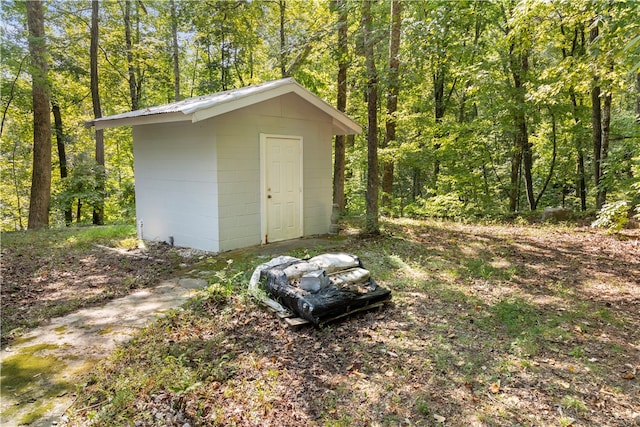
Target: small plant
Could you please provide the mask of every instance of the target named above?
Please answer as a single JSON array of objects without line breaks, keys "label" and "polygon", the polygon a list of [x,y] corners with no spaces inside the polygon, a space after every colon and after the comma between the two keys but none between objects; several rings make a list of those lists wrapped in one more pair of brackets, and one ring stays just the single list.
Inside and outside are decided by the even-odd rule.
[{"label": "small plant", "polygon": [[606,228],[610,232],[615,232],[621,230],[629,220],[628,213],[630,208],[628,200],[620,200],[615,202],[605,204],[597,214],[597,218],[591,225],[592,227],[601,228]]},{"label": "small plant", "polygon": [[587,406],[582,400],[578,398],[573,396],[567,395],[562,399],[561,404],[567,409],[571,409],[579,413],[583,412],[587,410]]},{"label": "small plant", "polygon": [[418,413],[428,418],[431,414],[431,409],[428,403],[422,399],[420,398],[416,400],[416,409]]}]

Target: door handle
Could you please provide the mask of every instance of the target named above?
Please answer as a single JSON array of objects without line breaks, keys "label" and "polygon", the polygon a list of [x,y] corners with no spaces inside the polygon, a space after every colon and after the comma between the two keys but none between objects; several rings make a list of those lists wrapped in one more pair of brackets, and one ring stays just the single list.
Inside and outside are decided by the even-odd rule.
[{"label": "door handle", "polygon": [[270,199],[273,197],[270,195],[268,195],[267,198]]}]

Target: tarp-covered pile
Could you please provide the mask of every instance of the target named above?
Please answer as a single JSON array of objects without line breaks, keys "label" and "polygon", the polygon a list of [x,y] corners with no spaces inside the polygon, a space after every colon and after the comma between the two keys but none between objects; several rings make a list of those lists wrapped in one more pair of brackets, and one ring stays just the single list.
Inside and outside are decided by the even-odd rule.
[{"label": "tarp-covered pile", "polygon": [[356,255],[343,253],[330,253],[316,256],[307,260],[284,256],[276,258],[258,267],[251,280],[250,287],[254,288],[259,284],[269,297],[267,303],[277,310],[281,311],[282,306],[317,326],[357,311],[361,311],[391,298],[391,291],[377,285]]}]

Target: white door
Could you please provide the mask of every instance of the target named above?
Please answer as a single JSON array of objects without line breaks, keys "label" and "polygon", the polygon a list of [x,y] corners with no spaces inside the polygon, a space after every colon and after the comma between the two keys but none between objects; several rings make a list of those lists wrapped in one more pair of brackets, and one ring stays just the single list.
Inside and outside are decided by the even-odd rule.
[{"label": "white door", "polygon": [[296,238],[302,236],[302,138],[300,137],[262,134],[261,138],[262,178],[262,243],[267,243]]}]

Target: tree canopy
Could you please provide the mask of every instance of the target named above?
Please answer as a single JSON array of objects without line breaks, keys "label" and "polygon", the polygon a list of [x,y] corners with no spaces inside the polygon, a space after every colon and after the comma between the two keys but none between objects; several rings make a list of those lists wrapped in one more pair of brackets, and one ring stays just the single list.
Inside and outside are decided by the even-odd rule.
[{"label": "tree canopy", "polygon": [[[92,1],[43,1],[44,37],[34,34],[28,24],[27,1],[2,1],[1,68],[1,171],[2,229],[25,229],[33,190],[34,178],[48,168],[51,178],[49,223],[90,222],[97,208],[107,222],[134,218],[132,131],[125,128],[104,130],[104,166],[96,151],[96,134],[82,124],[99,114],[108,115],[289,76],[365,126],[364,134],[336,141],[338,181],[334,197],[347,213],[376,219],[379,197],[384,214],[404,216],[477,217],[536,211],[548,206],[564,206],[575,211],[593,211],[623,200],[628,210],[640,204],[640,20],[639,1],[445,1],[266,0],[204,1],[111,0],[93,8],[100,32],[94,33],[95,71],[92,66]],[[45,86],[51,111],[56,111],[52,134],[51,160],[34,163],[34,155],[42,157],[37,137],[42,124],[41,103],[33,101],[44,69],[48,70]]]}]

